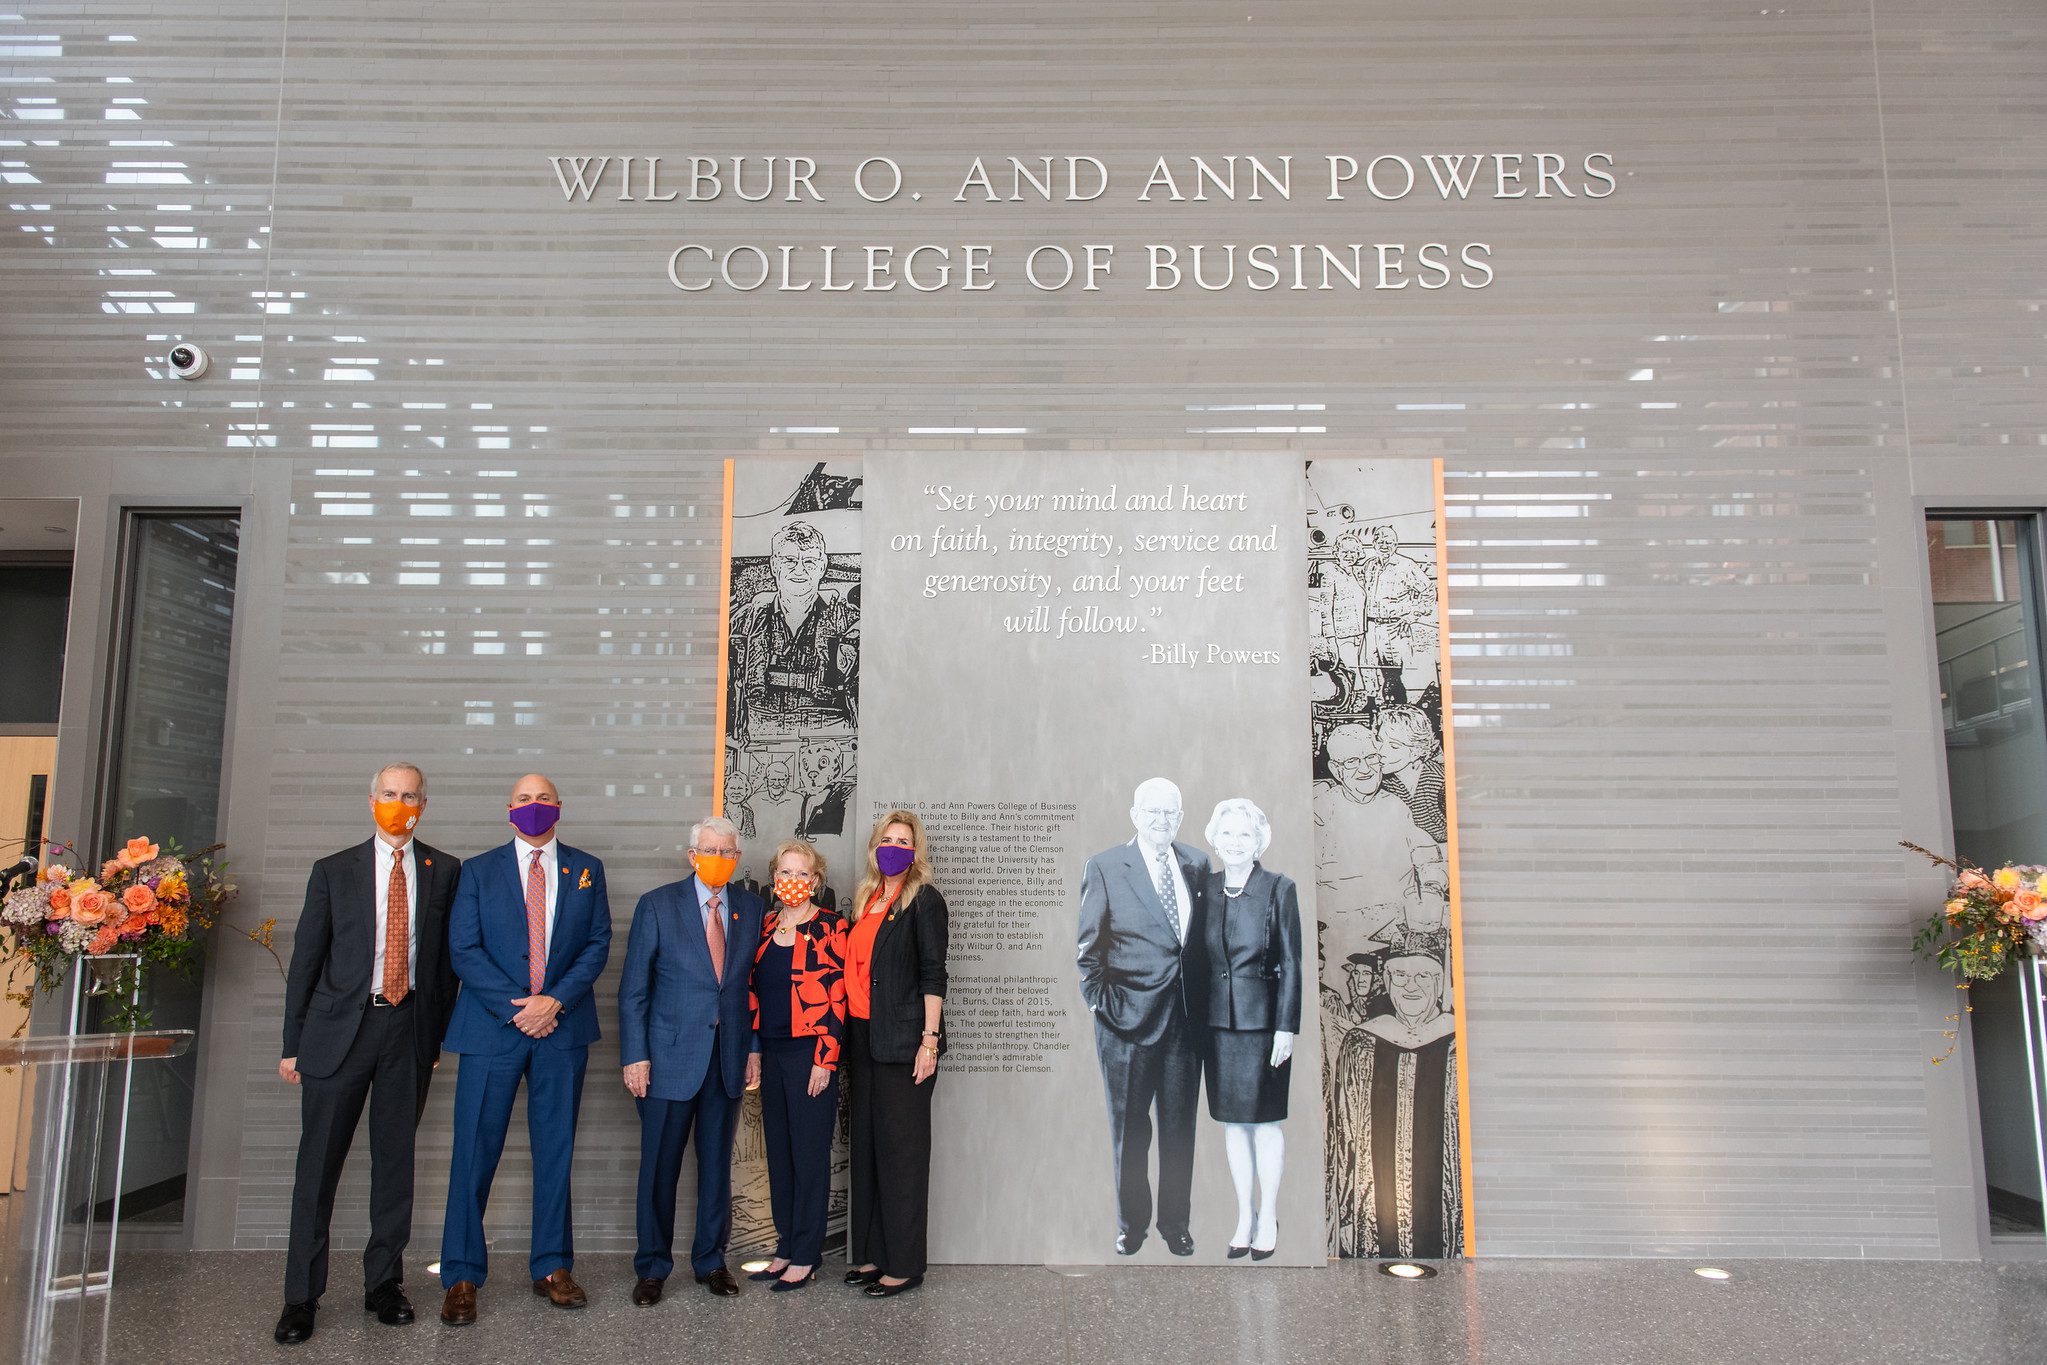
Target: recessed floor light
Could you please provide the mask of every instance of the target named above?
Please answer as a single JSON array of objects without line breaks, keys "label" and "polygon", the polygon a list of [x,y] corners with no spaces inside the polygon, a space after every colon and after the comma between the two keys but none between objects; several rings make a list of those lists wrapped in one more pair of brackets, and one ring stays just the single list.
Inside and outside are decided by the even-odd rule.
[{"label": "recessed floor light", "polygon": [[427,1265],[427,1273],[431,1275],[439,1275],[441,1268],[441,1263],[437,1261]]},{"label": "recessed floor light", "polygon": [[1728,1281],[1732,1279],[1731,1273],[1721,1268],[1710,1267],[1695,1267],[1692,1273],[1701,1278],[1716,1281]]},{"label": "recessed floor light", "polygon": [[767,1269],[773,1262],[765,1257],[741,1262],[741,1270],[749,1274]]},{"label": "recessed floor light", "polygon": [[1384,1262],[1379,1265],[1379,1273],[1401,1279],[1417,1280],[1435,1277],[1437,1272],[1434,1268],[1409,1262]]}]

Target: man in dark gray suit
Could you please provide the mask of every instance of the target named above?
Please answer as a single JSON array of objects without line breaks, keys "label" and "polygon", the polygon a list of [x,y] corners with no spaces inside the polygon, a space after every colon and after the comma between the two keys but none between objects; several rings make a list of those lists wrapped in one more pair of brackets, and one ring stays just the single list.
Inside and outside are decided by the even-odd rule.
[{"label": "man in dark gray suit", "polygon": [[1143,1245],[1152,1216],[1149,1156],[1155,1115],[1159,1153],[1157,1228],[1173,1255],[1191,1256],[1191,1191],[1200,1065],[1192,1021],[1200,1017],[1194,997],[1202,978],[1198,961],[1209,869],[1206,855],[1174,840],[1182,819],[1182,797],[1174,782],[1155,777],[1137,787],[1130,814],[1137,838],[1090,858],[1083,874],[1077,952],[1083,997],[1092,1011],[1108,1106],[1119,1220],[1116,1254],[1133,1255]]},{"label": "man in dark gray suit", "polygon": [[273,1335],[281,1345],[307,1341],[327,1276],[329,1228],[337,1189],[356,1128],[368,1103],[371,1159],[371,1233],[364,1255],[366,1308],[388,1326],[410,1323],[414,1313],[402,1290],[402,1256],[412,1228],[415,1132],[459,988],[448,954],[449,911],[458,885],[460,861],[413,837],[426,809],[426,783],[420,768],[395,762],[376,772],[368,800],[375,836],[314,864],[295,936],[286,994],[280,1079],[302,1087],[302,1128],[291,1208],[284,1309]]}]

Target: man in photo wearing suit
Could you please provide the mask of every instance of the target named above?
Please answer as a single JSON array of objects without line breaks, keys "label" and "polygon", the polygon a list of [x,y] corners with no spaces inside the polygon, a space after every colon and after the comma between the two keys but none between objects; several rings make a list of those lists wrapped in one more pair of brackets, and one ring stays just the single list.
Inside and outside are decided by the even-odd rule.
[{"label": "man in photo wearing suit", "polygon": [[533,1167],[532,1227],[529,1262],[533,1291],[564,1309],[582,1308],[588,1300],[573,1278],[570,1179],[575,1133],[589,1046],[601,1036],[592,989],[607,960],[612,930],[602,862],[559,841],[553,832],[563,807],[556,787],[546,776],[532,773],[518,780],[507,807],[516,838],[469,861],[450,918],[450,955],[463,987],[444,1045],[463,1057],[457,1077],[451,1173],[441,1252],[441,1278],[447,1290],[440,1318],[449,1325],[473,1324],[488,1265],[482,1221],[519,1086],[524,1079]]},{"label": "man in photo wearing suit", "polygon": [[638,1188],[635,1305],[657,1304],[673,1263],[676,1193],[684,1151],[694,1128],[697,1160],[696,1220],[690,1260],[695,1279],[716,1296],[737,1295],[740,1288],[725,1262],[730,1226],[732,1152],[752,1035],[748,979],[762,932],[764,904],[760,896],[731,883],[740,855],[737,827],[725,818],[708,817],[691,828],[692,877],[655,888],[641,898],[634,911],[620,991],[620,1042],[624,1085],[636,1098],[642,1129]]},{"label": "man in photo wearing suit", "polygon": [[1083,874],[1077,952],[1083,995],[1094,1017],[1097,1048],[1107,1098],[1119,1220],[1116,1254],[1134,1255],[1145,1240],[1152,1216],[1149,1157],[1155,1114],[1159,1148],[1157,1228],[1172,1254],[1190,1256],[1194,1248],[1189,1226],[1200,1063],[1192,1021],[1202,1017],[1196,1005],[1208,860],[1200,851],[1174,840],[1182,819],[1182,796],[1174,783],[1157,777],[1137,787],[1130,814],[1137,838],[1090,858]]},{"label": "man in photo wearing suit", "polygon": [[371,1151],[371,1234],[364,1253],[365,1307],[387,1326],[411,1323],[414,1313],[402,1289],[402,1256],[411,1236],[416,1130],[459,986],[448,956],[448,925],[461,867],[460,861],[415,839],[414,832],[426,809],[426,783],[420,768],[404,762],[387,765],[372,777],[369,798],[374,837],[318,861],[311,871],[288,976],[279,1077],[302,1088],[302,1125],[291,1208],[284,1310],[273,1335],[280,1344],[300,1344],[310,1337],[327,1277],[329,1229],[338,1183],[367,1101]]}]

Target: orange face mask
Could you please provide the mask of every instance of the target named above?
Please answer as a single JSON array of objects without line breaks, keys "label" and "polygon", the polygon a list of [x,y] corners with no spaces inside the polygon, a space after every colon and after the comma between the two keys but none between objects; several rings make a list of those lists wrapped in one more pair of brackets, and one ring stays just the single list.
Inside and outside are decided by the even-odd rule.
[{"label": "orange face mask", "polygon": [[697,875],[706,885],[715,889],[725,886],[736,872],[738,863],[737,858],[703,854],[692,852],[690,856],[691,863]]},{"label": "orange face mask", "polygon": [[409,806],[402,801],[377,801],[373,803],[375,821],[384,832],[395,838],[406,836],[417,826],[421,813],[420,808]]},{"label": "orange face mask", "polygon": [[777,874],[774,880],[774,891],[778,900],[792,909],[803,905],[809,901],[812,893],[812,880],[808,875],[801,876],[785,874]]}]

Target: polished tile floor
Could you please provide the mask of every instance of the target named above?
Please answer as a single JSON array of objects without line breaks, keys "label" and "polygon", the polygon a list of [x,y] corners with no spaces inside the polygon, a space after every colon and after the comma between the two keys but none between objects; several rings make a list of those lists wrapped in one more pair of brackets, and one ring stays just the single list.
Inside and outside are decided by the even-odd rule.
[{"label": "polished tile floor", "polygon": [[1709,1283],[1680,1262],[1492,1260],[1451,1264],[1433,1281],[1397,1282],[1355,1262],[1318,1270],[1106,1267],[1072,1275],[1035,1267],[938,1267],[920,1291],[875,1303],[824,1277],[796,1295],[772,1295],[751,1284],[737,1300],[715,1300],[682,1277],[658,1307],[633,1309],[629,1257],[587,1256],[577,1267],[593,1305],[574,1314],[552,1308],[515,1277],[485,1287],[477,1326],[449,1330],[433,1319],[440,1297],[422,1262],[408,1268],[421,1321],[406,1328],[383,1328],[361,1310],[355,1258],[341,1254],[314,1339],[297,1349],[271,1343],[283,1258],[277,1253],[124,1254],[109,1358],[127,1365],[167,1362],[467,1362],[568,1361],[631,1365],[703,1360],[732,1365],[811,1359],[904,1362],[1386,1362],[1390,1365],[1860,1365],[2034,1365],[2047,1360],[2047,1263],[1728,1262],[1732,1280]]}]

